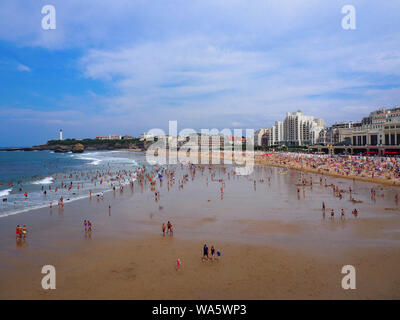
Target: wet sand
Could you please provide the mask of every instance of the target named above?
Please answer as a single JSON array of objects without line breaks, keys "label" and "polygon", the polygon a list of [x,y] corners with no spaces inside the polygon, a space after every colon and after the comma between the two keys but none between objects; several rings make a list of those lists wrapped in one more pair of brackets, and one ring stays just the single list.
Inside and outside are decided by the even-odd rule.
[{"label": "wet sand", "polygon": [[[353,197],[361,202],[354,204],[346,193],[341,201],[333,196],[331,188],[318,184],[319,175],[314,175],[313,187],[302,187],[298,195],[296,183],[300,173],[291,169],[287,175],[280,174],[277,168],[258,166],[252,176],[226,176],[231,167],[213,166],[215,180],[211,181],[209,170],[199,171],[180,190],[175,184],[168,192],[166,180],[158,187],[161,197],[158,202],[154,202],[154,194],[147,187],[143,190],[136,184],[133,189],[126,188],[122,194],[118,191],[106,193],[104,199],[82,199],[65,205],[64,210],[46,208],[3,218],[0,225],[0,299],[283,299],[400,299],[400,275],[397,271],[400,264],[400,210],[394,199],[396,187],[383,187],[362,182],[333,178],[327,180],[346,189],[350,184],[354,191]],[[57,272],[57,290],[45,292],[41,287],[41,267],[46,264],[55,265]],[[341,286],[341,268],[349,263],[357,269],[357,290],[343,290]],[[201,261],[203,243],[221,250],[221,261]],[[28,225],[29,234],[25,243],[16,243],[14,233],[16,223]],[[161,224],[169,220],[175,225],[174,237],[161,235]],[[95,224],[91,237],[85,236],[81,223],[86,217]],[[179,271],[174,270],[177,257],[184,263]],[[376,199],[371,199],[369,191],[372,185],[377,191]],[[219,179],[225,179],[224,193],[221,198]],[[361,212],[356,219],[350,213],[355,206]],[[346,219],[340,219],[338,213],[342,207],[346,212]],[[335,208],[336,218],[328,218],[330,208]],[[322,200],[327,203],[325,218],[321,209]],[[188,173],[184,167],[178,174]]]}]

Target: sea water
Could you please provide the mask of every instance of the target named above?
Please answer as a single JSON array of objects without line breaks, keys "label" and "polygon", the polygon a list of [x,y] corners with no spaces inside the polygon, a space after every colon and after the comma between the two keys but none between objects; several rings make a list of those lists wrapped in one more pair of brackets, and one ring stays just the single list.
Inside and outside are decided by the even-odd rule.
[{"label": "sea water", "polygon": [[[49,206],[51,201],[55,206],[62,195],[65,202],[71,201],[89,196],[89,190],[94,194],[112,189],[111,182],[100,183],[100,178],[92,182],[92,177],[105,172],[114,173],[120,171],[132,172],[140,166],[147,165],[144,154],[139,152],[121,151],[89,151],[81,154],[65,153],[55,153],[51,151],[1,151],[0,156],[0,218],[9,215],[28,211],[35,208]],[[72,184],[71,191],[66,188],[60,188],[61,182],[68,185]],[[128,176],[125,181],[116,183],[129,183]],[[79,183],[83,188],[76,188]],[[55,192],[56,186],[60,189]],[[23,194],[27,193],[27,197]]]}]

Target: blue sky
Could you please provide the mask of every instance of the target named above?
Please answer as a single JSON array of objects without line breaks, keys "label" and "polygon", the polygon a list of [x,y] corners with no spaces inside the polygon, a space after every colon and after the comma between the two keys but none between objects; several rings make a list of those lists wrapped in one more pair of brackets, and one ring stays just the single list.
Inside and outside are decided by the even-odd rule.
[{"label": "blue sky", "polygon": [[[113,133],[136,135],[153,128],[168,129],[168,120],[178,120],[178,129],[225,128],[258,128],[271,126],[275,120],[282,120],[286,112],[301,109],[304,113],[324,118],[328,124],[345,120],[358,120],[380,106],[392,107],[400,103],[400,18],[400,2],[394,0],[378,1],[253,0],[177,0],[173,1],[157,0],[95,0],[91,1],[71,0],[4,0],[0,5],[0,146],[26,146],[43,143],[57,137],[59,128],[63,129],[65,137],[91,137]],[[41,9],[47,3],[56,7],[57,29],[44,31],[41,27]],[[357,30],[344,30],[341,26],[341,7],[347,4],[356,6]]]}]

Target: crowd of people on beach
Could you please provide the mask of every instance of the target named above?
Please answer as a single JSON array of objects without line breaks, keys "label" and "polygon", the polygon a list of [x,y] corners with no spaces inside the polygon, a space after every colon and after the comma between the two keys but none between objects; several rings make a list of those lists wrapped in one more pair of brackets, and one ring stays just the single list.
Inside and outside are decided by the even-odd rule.
[{"label": "crowd of people on beach", "polygon": [[284,152],[273,152],[271,153],[256,154],[255,159],[264,163],[275,166],[279,166],[291,169],[308,170],[316,173],[325,174],[350,178],[361,178],[374,180],[377,182],[384,182],[396,185],[400,185],[400,158],[390,157],[353,156],[341,156],[337,155],[333,156],[327,155]]},{"label": "crowd of people on beach", "polygon": [[[57,193],[61,189],[72,193],[76,190],[84,187],[84,183],[75,183],[80,178],[90,179],[92,185],[108,183],[115,195],[118,189],[121,196],[128,186],[133,194],[135,188],[139,187],[142,191],[148,188],[154,195],[154,201],[160,209],[162,208],[158,203],[161,198],[161,190],[165,182],[168,191],[175,186],[177,191],[184,189],[186,183],[194,180],[197,172],[204,176],[207,187],[210,181],[218,184],[218,192],[222,201],[226,184],[235,174],[233,170],[223,166],[218,167],[218,178],[216,167],[209,165],[197,165],[189,163],[162,167],[157,165],[143,166],[130,170],[120,170],[116,172],[96,170],[74,175],[55,175],[54,183],[61,182],[56,186],[41,187],[45,196],[50,191]],[[319,175],[319,186],[327,188],[331,188],[333,196],[341,201],[345,194],[349,194],[349,200],[355,204],[359,201],[353,197],[353,191],[351,186],[346,189],[332,183],[328,183],[327,175],[341,176],[349,178],[358,177],[377,179],[382,179],[396,183],[400,176],[399,167],[395,158],[356,157],[352,156],[344,157],[335,157],[294,153],[271,153],[260,158],[268,165],[282,167],[276,173],[281,174],[289,174],[289,169],[300,170],[297,182],[293,181],[299,198],[301,188],[305,193],[305,187],[314,186],[313,173]],[[203,249],[202,262],[218,260],[222,253],[213,246],[209,249],[205,243]],[[271,167],[263,167],[265,174],[256,179],[245,176],[245,178],[251,180],[255,192],[258,183],[270,182],[274,172]],[[345,219],[345,208],[327,208],[323,201],[322,208],[324,219],[326,211],[330,212],[331,219],[335,218],[335,212],[339,213],[341,219]],[[162,236],[174,234],[174,225],[169,221],[161,226]],[[91,234],[93,227],[91,220],[85,219],[83,223],[85,234]],[[26,238],[26,227],[17,227],[17,238]],[[94,194],[90,188],[89,193],[90,200],[95,195],[99,201],[104,199],[104,191]],[[58,202],[60,208],[64,207],[64,195],[61,195]],[[355,208],[350,213],[355,217],[359,216],[359,209]],[[371,187],[371,200],[376,198],[376,190]],[[183,264],[179,257],[176,264],[178,271]],[[109,216],[111,216],[111,205],[108,205]],[[64,182],[69,178],[75,181]],[[184,170],[177,172],[178,167]],[[396,193],[396,203],[399,197]],[[289,175],[294,176],[293,170]]]}]

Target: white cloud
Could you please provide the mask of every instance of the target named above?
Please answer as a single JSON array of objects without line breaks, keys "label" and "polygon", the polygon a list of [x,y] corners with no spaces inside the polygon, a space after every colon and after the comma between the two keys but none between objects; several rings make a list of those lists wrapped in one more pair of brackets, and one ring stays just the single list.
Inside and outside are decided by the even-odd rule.
[{"label": "white cloud", "polygon": [[18,71],[22,71],[23,73],[23,71],[30,72],[31,70],[31,68],[27,66],[22,64],[18,64],[17,69]]}]

